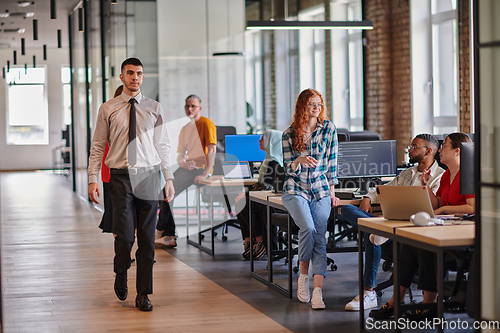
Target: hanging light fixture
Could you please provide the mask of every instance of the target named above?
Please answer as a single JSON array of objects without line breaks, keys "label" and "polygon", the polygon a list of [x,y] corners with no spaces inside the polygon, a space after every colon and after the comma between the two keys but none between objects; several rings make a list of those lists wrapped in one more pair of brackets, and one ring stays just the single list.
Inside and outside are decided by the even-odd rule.
[{"label": "hanging light fixture", "polygon": [[43,46],[43,60],[46,61],[47,59],[47,46],[45,43]]},{"label": "hanging light fixture", "polygon": [[10,61],[7,61],[7,72],[10,72]]},{"label": "hanging light fixture", "polygon": [[56,0],[50,0],[50,19],[56,20],[55,19],[57,18],[56,9]]},{"label": "hanging light fixture", "polygon": [[29,74],[28,73],[28,68],[27,64],[24,65],[25,69],[25,75]]},{"label": "hanging light fixture", "polygon": [[288,30],[311,29],[321,29],[325,30],[336,29],[354,29],[369,30],[373,29],[373,22],[368,20],[358,21],[290,21],[280,20],[278,21],[247,21],[247,30],[255,29],[260,30]]},{"label": "hanging light fixture", "polygon": [[62,48],[62,33],[61,29],[58,29],[57,32],[58,48]]},{"label": "hanging light fixture", "polygon": [[84,31],[84,21],[83,12],[83,8],[80,7],[78,10],[78,15],[79,21],[78,23],[79,31],[82,32]]},{"label": "hanging light fixture", "polygon": [[21,38],[21,55],[25,55],[25,38]]},{"label": "hanging light fixture", "polygon": [[3,75],[3,79],[5,79],[6,74],[5,69],[5,67],[3,67],[2,70]]},{"label": "hanging light fixture", "polygon": [[[363,29],[361,30],[373,29],[373,22],[368,20],[358,21],[332,21],[328,20],[320,21],[298,21],[276,20],[274,18],[274,0],[271,0],[271,17],[269,21],[259,20],[253,20],[247,21],[246,29],[249,30],[255,29],[256,30],[288,30],[311,29],[321,29],[325,30],[338,29]],[[284,1],[285,11],[283,12],[287,13],[287,1]]]},{"label": "hanging light fixture", "polygon": [[13,64],[16,65],[17,65],[17,52],[15,49],[13,52]]},{"label": "hanging light fixture", "polygon": [[33,40],[38,40],[38,21],[37,19],[33,19]]},{"label": "hanging light fixture", "polygon": [[111,0],[111,4],[118,4],[118,0]]},{"label": "hanging light fixture", "polygon": [[33,55],[33,68],[36,68],[36,57],[37,56]]}]

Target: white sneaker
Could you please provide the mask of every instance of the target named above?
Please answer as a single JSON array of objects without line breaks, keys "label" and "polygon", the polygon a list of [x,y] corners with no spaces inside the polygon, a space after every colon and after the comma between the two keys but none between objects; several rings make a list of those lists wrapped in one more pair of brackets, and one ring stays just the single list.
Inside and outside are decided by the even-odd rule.
[{"label": "white sneaker", "polygon": [[381,245],[388,241],[388,238],[381,236],[373,234],[370,234],[369,239],[372,244],[377,245]]},{"label": "white sneaker", "polygon": [[[364,308],[366,310],[368,309],[377,307],[378,305],[376,293],[374,290],[364,290],[363,294]],[[350,302],[346,304],[345,309],[345,310],[350,311],[359,311],[360,309],[359,295],[358,295]]]},{"label": "white sneaker", "polygon": [[155,235],[155,240],[159,239],[163,237],[163,232],[165,231],[160,230],[156,230]]},{"label": "white sneaker", "polygon": [[322,289],[319,287],[315,287],[317,288],[314,288],[311,301],[311,305],[313,310],[320,310],[325,309],[325,304],[323,300],[322,293]]},{"label": "white sneaker", "polygon": [[309,276],[306,274],[300,274],[298,281],[297,297],[300,302],[306,303],[310,301],[309,279]]},{"label": "white sneaker", "polygon": [[176,237],[174,236],[165,236],[159,239],[155,239],[155,248],[172,248],[177,246],[176,239]]}]

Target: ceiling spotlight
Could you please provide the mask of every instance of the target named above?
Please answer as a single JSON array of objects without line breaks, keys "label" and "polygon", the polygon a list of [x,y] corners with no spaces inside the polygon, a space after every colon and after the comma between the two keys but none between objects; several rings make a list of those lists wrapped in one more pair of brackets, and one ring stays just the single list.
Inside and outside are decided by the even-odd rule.
[{"label": "ceiling spotlight", "polygon": [[19,7],[26,7],[30,5],[32,3],[29,1],[19,1],[17,2]]},{"label": "ceiling spotlight", "polygon": [[111,4],[118,4],[118,0],[111,0]]},{"label": "ceiling spotlight", "polygon": [[21,34],[25,33],[25,29],[24,28],[21,28],[17,29],[17,31],[20,35]]},{"label": "ceiling spotlight", "polygon": [[11,15],[7,12],[3,12],[5,13],[0,13],[0,18],[6,18],[10,16]]},{"label": "ceiling spotlight", "polygon": [[25,15],[26,18],[33,17],[34,16],[34,12],[26,12]]}]

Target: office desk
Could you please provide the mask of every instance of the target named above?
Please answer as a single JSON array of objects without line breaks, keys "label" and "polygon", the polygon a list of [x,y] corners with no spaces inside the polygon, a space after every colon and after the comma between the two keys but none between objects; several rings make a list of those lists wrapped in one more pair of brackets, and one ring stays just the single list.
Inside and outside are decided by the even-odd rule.
[{"label": "office desk", "polygon": [[[189,238],[189,229],[188,216],[186,224],[187,238],[187,243],[196,247],[207,253],[214,255],[215,253],[215,229],[224,223],[228,221],[227,209],[225,211],[224,219],[216,221],[214,217],[214,193],[223,195],[224,197],[227,208],[230,209],[230,204],[227,195],[226,189],[229,188],[235,189],[250,186],[257,182],[257,179],[226,179],[222,176],[213,176],[199,181],[196,189],[198,220],[198,241],[196,242]],[[201,225],[201,187],[203,187],[209,192],[210,202],[209,217],[210,227],[202,230]],[[210,248],[206,246],[202,245],[203,233],[208,231],[211,231],[211,237],[212,243]]]},{"label": "office desk", "polygon": [[[387,220],[382,217],[378,218],[362,218],[358,219],[358,237],[360,241],[358,256],[359,260],[359,294],[363,295],[363,257],[361,249],[361,245],[363,240],[362,233],[367,232],[386,237],[393,240],[393,258],[394,268],[393,272],[394,298],[399,300],[399,287],[398,244],[405,244],[429,251],[437,253],[437,259],[438,274],[437,278],[438,290],[438,315],[442,317],[443,311],[443,284],[444,280],[443,265],[443,255],[445,250],[455,248],[470,246],[474,245],[475,226],[473,222],[465,222],[461,225],[454,225],[450,222],[446,222],[445,226],[437,226],[419,227],[414,225],[409,221],[405,221]],[[360,331],[364,333],[365,329],[364,303],[360,301]],[[395,322],[399,319],[400,307],[399,302],[395,302]]]},{"label": "office desk", "polygon": [[[268,253],[268,264],[267,262],[268,275],[267,279],[256,273],[254,269],[253,253],[250,254],[251,268],[251,276],[264,283],[281,293],[290,298],[292,298],[292,261],[291,232],[287,232],[287,241],[288,275],[288,288],[284,288],[273,281],[273,254],[280,254],[280,252],[285,250],[268,251],[271,249],[271,235],[270,233],[271,227],[270,208],[274,208],[287,211],[282,202],[281,194],[275,194],[270,191],[251,191],[249,195],[249,211],[252,212],[252,202],[255,202],[263,204],[267,206],[267,242],[266,246]],[[359,205],[361,201],[360,199],[355,199],[351,200],[340,200],[340,206],[346,205],[348,204]],[[250,225],[250,233],[251,245],[253,249],[252,223],[251,214],[250,215],[249,223]],[[340,250],[335,249],[326,250],[329,253],[342,252],[346,252],[345,248],[340,248]],[[289,213],[288,216],[287,229],[291,231],[291,219]]]},{"label": "office desk", "polygon": [[[395,230],[395,235],[393,248],[397,249],[398,243],[405,244],[428,251],[436,253],[437,257],[437,286],[438,298],[437,302],[438,318],[444,318],[444,287],[444,254],[445,250],[468,247],[474,246],[475,238],[475,224],[471,223],[467,223],[460,225],[456,225],[448,224],[444,226],[420,227],[399,228]],[[394,283],[395,299],[399,299],[399,273],[395,265]],[[400,308],[399,304],[397,301],[394,308],[395,312],[395,320],[399,318]],[[397,250],[394,254],[394,262],[397,263],[398,259]],[[439,326],[438,332],[444,332],[443,327]]]}]

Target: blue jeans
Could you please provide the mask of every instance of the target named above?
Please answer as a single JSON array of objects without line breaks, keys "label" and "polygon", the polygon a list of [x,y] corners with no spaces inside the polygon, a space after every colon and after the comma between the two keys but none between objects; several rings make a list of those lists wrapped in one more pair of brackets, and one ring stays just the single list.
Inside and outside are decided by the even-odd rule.
[{"label": "blue jeans", "polygon": [[[364,232],[365,258],[365,264],[364,268],[363,281],[364,287],[368,287],[371,288],[375,287],[376,279],[381,258],[381,245],[375,245],[369,241],[369,234]],[[375,216],[355,206],[351,205],[346,205],[341,208],[341,214],[347,221],[347,222],[353,226],[357,226],[357,219],[360,218],[371,217]]]},{"label": "blue jeans", "polygon": [[327,254],[326,249],[326,236],[327,224],[331,209],[331,200],[328,196],[321,199],[319,201],[313,200],[309,202],[304,198],[298,195],[284,193],[282,197],[283,204],[293,219],[295,223],[299,228],[298,255],[298,260],[306,262],[311,260],[312,264],[312,274],[326,275]]}]

